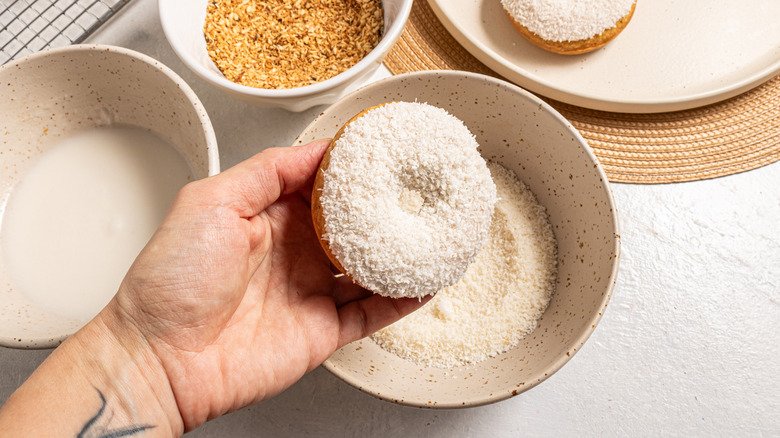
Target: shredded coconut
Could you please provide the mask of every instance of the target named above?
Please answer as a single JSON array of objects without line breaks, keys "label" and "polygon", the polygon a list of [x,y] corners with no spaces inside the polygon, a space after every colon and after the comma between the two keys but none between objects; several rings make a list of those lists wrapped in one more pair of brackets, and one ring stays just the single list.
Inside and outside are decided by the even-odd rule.
[{"label": "shredded coconut", "polygon": [[593,37],[615,26],[618,21],[630,13],[632,7],[636,0],[501,0],[504,9],[520,24],[543,39],[556,42],[585,40]]},{"label": "shredded coconut", "polygon": [[526,335],[535,329],[538,320],[548,305],[554,289],[557,275],[557,243],[545,208],[539,204],[532,192],[509,170],[491,161],[488,166],[496,184],[499,200],[496,204],[488,240],[481,252],[460,282],[439,292],[421,309],[373,335],[373,340],[386,350],[425,366],[448,368],[481,361],[512,348]]},{"label": "shredded coconut", "polygon": [[421,103],[395,102],[371,110],[349,123],[331,151],[329,167],[325,170],[320,200],[325,224],[323,238],[328,241],[331,251],[351,278],[373,292],[390,297],[424,297],[459,281],[487,238],[496,197],[496,190],[485,162],[478,152],[475,137],[461,121],[440,108]]}]

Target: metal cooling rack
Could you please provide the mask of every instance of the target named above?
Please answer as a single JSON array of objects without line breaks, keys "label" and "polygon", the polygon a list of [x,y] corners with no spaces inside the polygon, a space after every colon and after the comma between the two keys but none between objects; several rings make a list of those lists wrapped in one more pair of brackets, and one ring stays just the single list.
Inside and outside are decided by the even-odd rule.
[{"label": "metal cooling rack", "polygon": [[58,47],[81,42],[131,0],[0,0],[0,65],[12,60],[49,47]]}]

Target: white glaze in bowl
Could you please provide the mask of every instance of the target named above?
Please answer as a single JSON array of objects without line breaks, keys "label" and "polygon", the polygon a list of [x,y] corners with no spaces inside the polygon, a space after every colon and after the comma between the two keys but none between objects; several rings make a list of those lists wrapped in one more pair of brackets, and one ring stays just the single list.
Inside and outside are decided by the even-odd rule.
[{"label": "white glaze in bowl", "polygon": [[[39,157],[64,139],[93,127],[114,125],[131,126],[147,129],[175,147],[190,167],[196,179],[219,173],[219,158],[215,135],[203,105],[185,82],[171,70],[154,59],[134,51],[118,47],[97,45],[76,45],[37,53],[0,67],[0,152],[3,164],[0,168],[0,216],[4,211],[11,192]],[[0,345],[15,348],[43,348],[55,346],[86,323],[83,319],[63,317],[41,309],[33,304],[13,287],[0,252]]]}]

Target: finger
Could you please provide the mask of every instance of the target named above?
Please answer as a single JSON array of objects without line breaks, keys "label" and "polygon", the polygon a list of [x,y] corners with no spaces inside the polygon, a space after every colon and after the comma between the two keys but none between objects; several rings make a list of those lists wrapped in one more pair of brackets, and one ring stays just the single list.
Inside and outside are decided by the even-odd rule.
[{"label": "finger", "polygon": [[313,179],[298,190],[300,192],[307,206],[311,207],[312,193],[314,189],[314,181]]},{"label": "finger", "polygon": [[267,149],[225,171],[209,179],[206,183],[212,185],[209,193],[218,198],[211,201],[229,205],[243,217],[254,216],[272,204],[281,196],[295,192],[311,186],[317,169],[330,141],[326,139],[315,141],[306,145],[283,148],[273,148]]},{"label": "finger", "polygon": [[404,298],[396,299],[375,295],[363,299],[351,302],[339,308],[339,337],[338,348],[351,342],[365,337],[405,316],[424,305],[432,296],[425,297],[421,300],[414,298]]},{"label": "finger", "polygon": [[331,294],[337,307],[341,307],[350,302],[366,298],[374,294],[373,293],[351,281],[346,275],[342,275],[334,279],[334,286]]}]

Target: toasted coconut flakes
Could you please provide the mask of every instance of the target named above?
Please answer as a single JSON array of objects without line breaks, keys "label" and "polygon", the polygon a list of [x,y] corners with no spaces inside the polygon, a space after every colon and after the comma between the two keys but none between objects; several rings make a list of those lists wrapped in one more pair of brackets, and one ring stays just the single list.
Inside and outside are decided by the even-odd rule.
[{"label": "toasted coconut flakes", "polygon": [[209,2],[204,30],[209,56],[228,80],[251,87],[271,89],[293,88],[308,85],[328,79],[352,67],[376,47],[383,33],[383,12],[380,0],[214,0]]}]

